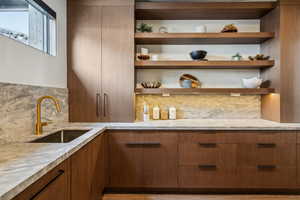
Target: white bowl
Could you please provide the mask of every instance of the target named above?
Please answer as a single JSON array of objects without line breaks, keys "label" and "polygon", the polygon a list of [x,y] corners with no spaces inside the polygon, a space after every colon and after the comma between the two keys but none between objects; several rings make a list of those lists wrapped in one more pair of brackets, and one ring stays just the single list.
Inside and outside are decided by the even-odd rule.
[{"label": "white bowl", "polygon": [[259,88],[263,81],[262,79],[255,77],[254,78],[246,79],[242,79],[243,86],[246,88]]}]

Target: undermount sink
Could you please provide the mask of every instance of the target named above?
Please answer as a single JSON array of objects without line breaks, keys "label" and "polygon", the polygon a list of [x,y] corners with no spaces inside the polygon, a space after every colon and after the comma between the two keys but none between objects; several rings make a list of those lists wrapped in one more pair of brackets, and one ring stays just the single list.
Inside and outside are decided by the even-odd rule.
[{"label": "undermount sink", "polygon": [[90,130],[61,130],[56,132],[41,138],[36,139],[30,142],[31,143],[67,143],[72,141],[81,136],[89,131]]}]

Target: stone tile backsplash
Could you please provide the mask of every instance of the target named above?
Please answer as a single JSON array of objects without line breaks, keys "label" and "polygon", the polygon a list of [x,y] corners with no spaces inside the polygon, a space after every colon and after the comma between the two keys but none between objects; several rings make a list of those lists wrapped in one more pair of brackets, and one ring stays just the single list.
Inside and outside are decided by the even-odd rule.
[{"label": "stone tile backsplash", "polygon": [[45,100],[42,107],[42,116],[43,120],[51,121],[56,122],[68,122],[68,89],[58,88],[43,87],[27,85],[4,83],[0,83],[0,144],[8,142],[16,141],[18,137],[21,137],[29,133],[34,134],[36,114],[36,102],[39,97],[47,95],[53,96],[58,99],[62,109],[62,113],[56,113],[55,107],[52,102],[49,102],[49,100]]},{"label": "stone tile backsplash", "polygon": [[[160,95],[136,95],[136,121],[142,121],[143,117],[143,106],[145,101],[150,107],[151,113],[153,107],[157,105],[162,109],[167,109],[171,106],[176,107],[177,111],[177,118],[180,119],[257,119],[261,117],[261,97],[258,95],[247,95],[243,96],[235,97],[228,95],[172,95],[169,97],[164,97]],[[152,119],[152,113],[151,114]]]}]

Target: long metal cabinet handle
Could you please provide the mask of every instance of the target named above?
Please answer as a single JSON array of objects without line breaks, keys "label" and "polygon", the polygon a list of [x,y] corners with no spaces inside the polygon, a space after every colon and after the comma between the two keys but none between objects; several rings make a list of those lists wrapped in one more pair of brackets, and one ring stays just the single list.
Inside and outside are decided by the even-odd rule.
[{"label": "long metal cabinet handle", "polygon": [[100,95],[98,92],[96,95],[96,115],[99,119],[100,113],[100,106],[101,108],[100,103]]},{"label": "long metal cabinet handle", "polygon": [[37,197],[48,187],[53,183],[66,172],[63,170],[58,170],[58,172],[56,176],[55,176],[43,187],[35,194],[29,199],[32,200],[33,200]]},{"label": "long metal cabinet handle", "polygon": [[276,144],[272,143],[258,143],[257,146],[259,148],[275,148],[276,146]]},{"label": "long metal cabinet handle", "polygon": [[161,145],[161,143],[157,142],[133,142],[131,143],[126,143],[126,146],[131,147],[137,147],[141,146],[146,147],[160,147]]},{"label": "long metal cabinet handle", "polygon": [[217,168],[217,166],[215,165],[199,165],[199,167],[198,165],[199,169],[210,170],[216,170]]},{"label": "long metal cabinet handle", "polygon": [[257,165],[257,168],[260,170],[272,170],[276,169],[276,165]]},{"label": "long metal cabinet handle", "polygon": [[104,101],[103,105],[104,103],[103,114],[105,118],[106,116],[106,110],[107,104],[106,106],[107,102],[107,98],[108,96],[105,92],[103,96],[104,96]]}]

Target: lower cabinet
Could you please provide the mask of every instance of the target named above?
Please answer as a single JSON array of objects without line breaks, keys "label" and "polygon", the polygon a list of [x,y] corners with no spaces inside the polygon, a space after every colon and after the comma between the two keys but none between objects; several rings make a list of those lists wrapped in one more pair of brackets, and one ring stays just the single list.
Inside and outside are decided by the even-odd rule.
[{"label": "lower cabinet", "polygon": [[36,182],[29,187],[24,191],[14,198],[14,200],[48,200],[52,199],[59,200],[69,200],[70,198],[70,194],[69,185],[70,177],[69,160],[67,160],[49,172],[44,176]]},{"label": "lower cabinet", "polygon": [[106,134],[102,134],[94,139],[73,155],[72,155],[70,159],[71,165],[71,200],[86,200],[84,199],[93,200],[97,200],[101,199],[106,182],[106,155],[106,147],[107,143],[106,138]]},{"label": "lower cabinet", "polygon": [[189,189],[293,189],[297,188],[297,173],[298,175],[298,186],[300,186],[300,145],[298,145],[298,155],[296,140],[297,136],[296,132],[264,131],[184,131],[180,132],[160,131],[155,132],[147,131],[111,131],[109,135],[110,173],[110,177],[109,188],[158,188]]},{"label": "lower cabinet", "polygon": [[178,180],[177,182],[178,172],[178,133],[147,131],[140,132],[138,131],[125,131],[117,132],[111,131],[109,134],[109,160],[110,176],[109,187],[116,188],[173,188],[178,186]]},{"label": "lower cabinet", "polygon": [[102,195],[107,181],[107,160],[107,138],[105,133],[98,136],[79,150],[68,159],[54,169],[49,172],[36,182],[29,187],[23,192],[13,199],[15,200],[98,200],[102,199]]}]

